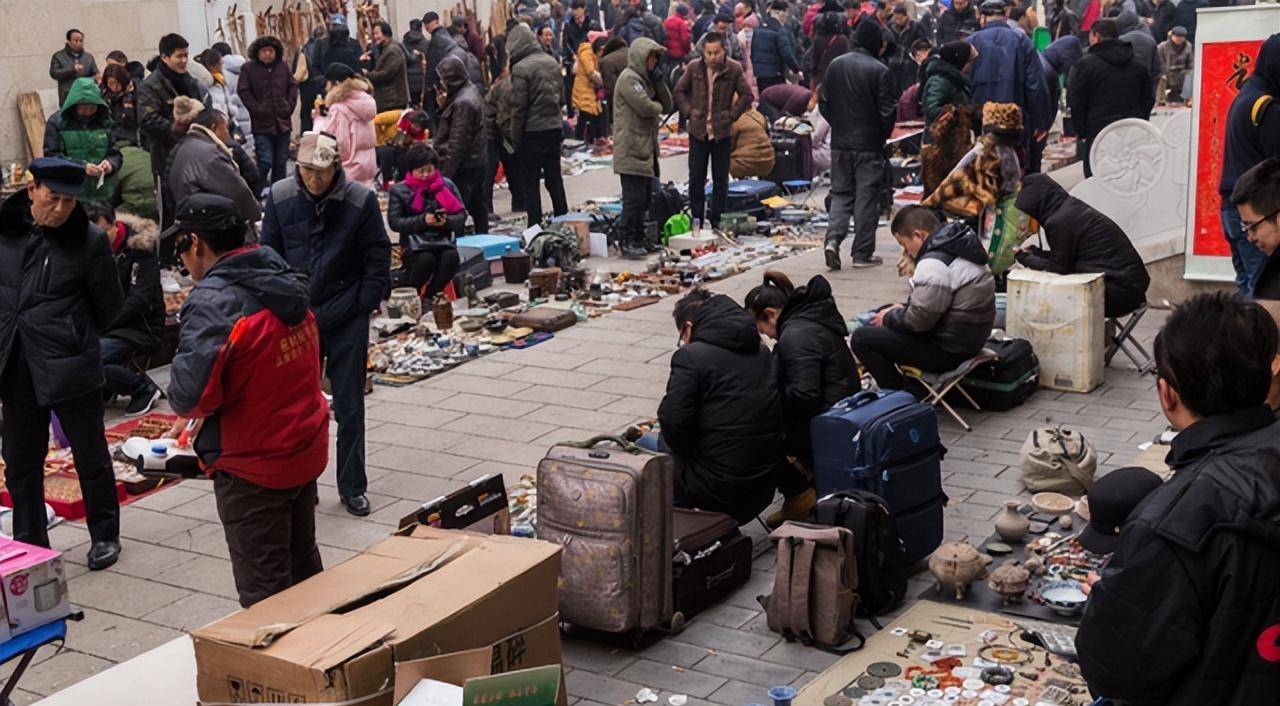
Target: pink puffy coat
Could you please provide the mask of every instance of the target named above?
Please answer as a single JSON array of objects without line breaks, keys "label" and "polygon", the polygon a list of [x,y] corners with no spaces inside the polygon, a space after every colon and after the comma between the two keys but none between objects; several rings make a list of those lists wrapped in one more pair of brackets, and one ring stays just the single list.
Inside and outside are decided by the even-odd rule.
[{"label": "pink puffy coat", "polygon": [[329,88],[325,98],[328,115],[315,117],[314,129],[334,135],[337,139],[342,165],[347,177],[352,181],[371,186],[375,180],[377,169],[373,120],[377,112],[370,85],[364,78],[354,77]]}]

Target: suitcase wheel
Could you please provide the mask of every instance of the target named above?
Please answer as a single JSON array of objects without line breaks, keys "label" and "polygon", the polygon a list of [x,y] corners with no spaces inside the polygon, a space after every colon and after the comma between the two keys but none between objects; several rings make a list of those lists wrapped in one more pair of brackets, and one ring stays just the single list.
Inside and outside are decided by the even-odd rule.
[{"label": "suitcase wheel", "polygon": [[669,634],[674,635],[678,634],[683,631],[687,623],[684,614],[677,610],[672,616],[669,626]]}]

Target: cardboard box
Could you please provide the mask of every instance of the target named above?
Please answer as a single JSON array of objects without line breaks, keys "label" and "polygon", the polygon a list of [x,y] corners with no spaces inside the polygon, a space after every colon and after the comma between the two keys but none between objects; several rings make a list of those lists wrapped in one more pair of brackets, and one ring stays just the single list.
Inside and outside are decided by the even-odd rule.
[{"label": "cardboard box", "polygon": [[[510,636],[540,625],[557,615],[560,547],[541,541],[419,526],[408,536],[392,536],[352,558],[266,600],[192,633],[196,657],[198,697],[205,703],[283,702],[288,703],[343,703],[352,706],[389,706],[393,703],[394,663],[478,648],[488,648]],[[538,647],[559,662],[558,630]]]},{"label": "cardboard box", "polygon": [[67,617],[71,612],[67,583],[60,552],[7,539],[0,538],[0,580],[3,586],[4,607],[7,617],[3,639],[26,632],[45,624]]}]

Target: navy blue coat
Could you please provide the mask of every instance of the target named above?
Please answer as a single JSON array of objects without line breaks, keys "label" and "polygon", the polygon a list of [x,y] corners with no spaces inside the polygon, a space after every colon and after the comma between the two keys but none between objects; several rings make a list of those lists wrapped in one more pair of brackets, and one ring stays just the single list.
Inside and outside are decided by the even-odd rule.
[{"label": "navy blue coat", "polygon": [[1029,140],[1035,130],[1048,130],[1053,118],[1048,89],[1040,61],[1033,45],[1026,35],[1003,22],[991,22],[966,40],[979,50],[971,72],[972,102],[977,105],[989,102],[1018,104],[1022,109],[1024,122],[1024,140]]},{"label": "navy blue coat", "polygon": [[376,195],[371,189],[348,180],[340,168],[329,192],[318,201],[307,192],[296,176],[276,182],[270,190],[264,210],[261,242],[281,255],[291,267],[310,278],[311,303],[321,334],[357,317],[366,316],[379,306],[390,285],[390,245]]},{"label": "navy blue coat", "polygon": [[762,16],[763,23],[752,32],[751,59],[753,71],[756,78],[774,78],[784,76],[786,68],[798,73],[800,69],[789,34],[775,18]]}]

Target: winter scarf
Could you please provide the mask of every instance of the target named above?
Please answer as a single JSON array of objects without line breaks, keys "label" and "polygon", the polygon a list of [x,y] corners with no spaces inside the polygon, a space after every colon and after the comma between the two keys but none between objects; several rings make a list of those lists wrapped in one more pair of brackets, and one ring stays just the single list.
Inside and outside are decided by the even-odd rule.
[{"label": "winter scarf", "polygon": [[424,212],[426,205],[426,196],[428,192],[449,216],[460,212],[464,209],[463,205],[446,186],[441,172],[435,170],[430,177],[421,178],[411,173],[405,175],[404,182],[414,193],[414,198],[411,204],[411,208],[418,213]]}]

